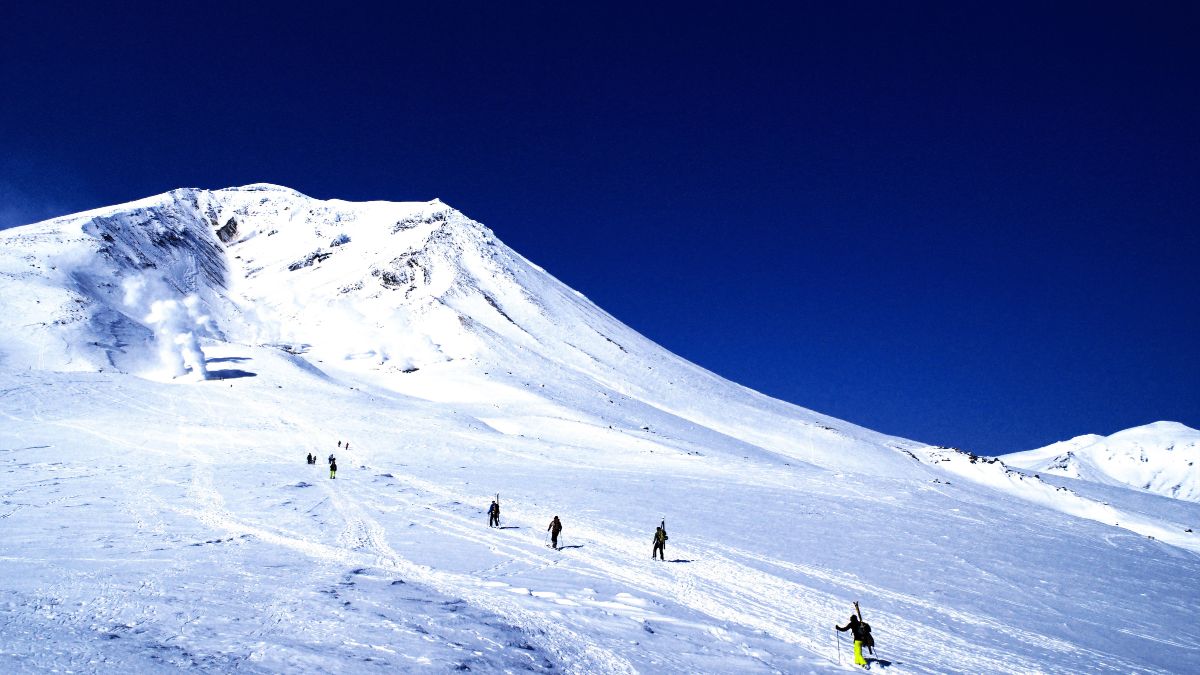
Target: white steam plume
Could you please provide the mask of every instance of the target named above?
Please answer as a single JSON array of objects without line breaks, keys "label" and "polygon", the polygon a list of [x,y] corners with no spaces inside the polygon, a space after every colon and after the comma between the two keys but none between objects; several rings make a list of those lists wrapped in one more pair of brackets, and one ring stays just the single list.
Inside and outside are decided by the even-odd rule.
[{"label": "white steam plume", "polygon": [[199,298],[193,294],[179,300],[161,280],[145,276],[128,279],[123,285],[125,293],[125,304],[132,310],[145,313],[143,320],[153,328],[163,364],[169,368],[176,378],[190,373],[200,379],[208,379],[206,359],[199,342],[199,334],[209,327],[209,317],[201,312]]}]

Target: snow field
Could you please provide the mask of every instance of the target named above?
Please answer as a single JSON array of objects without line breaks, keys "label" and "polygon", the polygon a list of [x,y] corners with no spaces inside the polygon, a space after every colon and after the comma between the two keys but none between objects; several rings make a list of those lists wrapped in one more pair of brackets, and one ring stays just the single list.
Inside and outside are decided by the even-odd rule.
[{"label": "snow field", "polygon": [[[879,645],[874,668],[899,673],[1200,672],[1196,537],[1200,505],[1104,484],[1023,475],[961,453],[881,434],[740,388],[657,347],[499,242],[490,231],[438,201],[404,204],[319,201],[276,185],[217,190],[183,190],[0,234],[0,549],[0,672],[153,672],[192,668],[207,672],[345,672],[804,673],[849,670],[849,642],[830,635],[859,599]],[[649,560],[653,528],[667,519],[667,563]],[[545,528],[555,514],[563,519],[562,550],[548,549]],[[488,529],[484,509],[500,493],[503,528]],[[330,480],[323,459],[338,454],[338,479]]]},{"label": "snow field", "polygon": [[[498,433],[463,410],[445,416],[439,406],[412,399],[382,399],[313,377],[271,350],[241,351],[237,365],[255,376],[190,384],[161,384],[118,375],[9,376],[4,384],[4,502],[14,551],[0,559],[6,577],[24,580],[7,594],[6,623],[73,637],[52,657],[27,640],[6,642],[0,664],[19,672],[74,664],[94,670],[188,666],[256,672],[395,669],[440,671],[463,664],[478,670],[564,669],[571,672],[823,672],[839,669],[832,623],[845,621],[851,600],[861,600],[889,669],[898,672],[1079,672],[1172,672],[1197,656],[1198,635],[1188,626],[1197,592],[1185,580],[1197,570],[1195,556],[1141,538],[1110,544],[1112,528],[1089,527],[996,492],[992,497],[925,480],[871,478],[737,456],[680,456],[664,465],[628,461],[634,450],[586,444],[586,425],[573,446]],[[340,453],[338,478],[301,460],[311,450],[323,461],[339,440],[351,440],[351,451]],[[666,564],[649,560],[650,534],[664,515],[670,532]],[[546,549],[546,522],[557,513],[564,521],[561,552]],[[501,492],[503,530],[487,529],[484,511],[493,493]],[[1114,585],[1098,589],[1087,559],[1105,559]],[[83,415],[50,404],[62,396],[94,402]]]}]

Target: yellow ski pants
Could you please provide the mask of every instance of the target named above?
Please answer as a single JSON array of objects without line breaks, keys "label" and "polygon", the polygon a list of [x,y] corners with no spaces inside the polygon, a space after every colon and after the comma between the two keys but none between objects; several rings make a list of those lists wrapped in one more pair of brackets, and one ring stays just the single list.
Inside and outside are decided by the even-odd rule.
[{"label": "yellow ski pants", "polygon": [[867,663],[862,654],[862,642],[859,640],[854,640],[854,649],[855,665],[866,666]]}]

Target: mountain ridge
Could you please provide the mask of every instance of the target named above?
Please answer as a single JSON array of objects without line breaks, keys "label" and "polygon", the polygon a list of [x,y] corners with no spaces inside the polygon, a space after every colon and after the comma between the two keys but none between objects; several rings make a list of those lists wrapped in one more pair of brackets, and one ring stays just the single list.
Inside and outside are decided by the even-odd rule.
[{"label": "mountain ridge", "polygon": [[[45,305],[62,314],[64,304],[98,336],[53,325],[59,316],[43,316],[67,347],[56,368],[111,368],[148,376],[204,375],[198,355],[186,362],[178,343],[196,355],[204,339],[275,345],[302,352],[327,372],[340,369],[409,395],[438,388],[441,400],[473,400],[468,383],[453,392],[431,381],[431,371],[465,368],[477,375],[502,370],[528,382],[549,368],[568,373],[574,399],[582,388],[631,399],[645,412],[627,423],[638,429],[664,414],[753,441],[767,450],[832,466],[909,472],[913,465],[895,449],[920,446],[755,393],[665,351],[501,243],[489,229],[442,202],[351,202],[313,199],[289,188],[262,183],[218,190],[181,189],[119,205],[58,218],[0,234],[15,247],[35,232],[71,249],[70,260],[57,255],[74,297]],[[156,302],[173,307],[165,324],[148,321]],[[813,437],[830,440],[842,451],[817,454]],[[783,424],[792,430],[786,435],[762,432]],[[156,373],[167,360],[173,367]]]},{"label": "mountain ridge", "polygon": [[1137,489],[1188,501],[1200,501],[1200,432],[1179,422],[1159,421],[1120,431],[1108,436],[1088,434],[1040,448],[1001,456],[1006,463],[1028,470]]}]

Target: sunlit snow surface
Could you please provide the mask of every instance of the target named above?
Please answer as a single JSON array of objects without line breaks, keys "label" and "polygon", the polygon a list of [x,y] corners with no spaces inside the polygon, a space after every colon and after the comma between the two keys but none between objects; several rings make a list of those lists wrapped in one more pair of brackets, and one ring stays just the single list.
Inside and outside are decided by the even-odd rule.
[{"label": "sunlit snow surface", "polygon": [[1008,464],[1036,471],[1113,485],[1130,487],[1179,499],[1200,502],[1200,431],[1172,422],[1158,422],[1125,430],[1107,437],[1092,435],[1082,436],[1039,449],[1007,455],[1003,458]]},{"label": "sunlit snow surface", "polygon": [[[1200,539],[1200,505],[1077,480],[1051,484],[978,457],[883,435],[750,392],[666,353],[505,247],[491,232],[439,202],[408,204],[322,202],[272,185],[221,191],[186,190],[0,234],[0,579],[0,672],[155,672],[187,667],[216,672],[487,672],[804,673],[849,669],[849,642],[832,631],[858,599],[880,645],[873,669],[891,672],[1195,672],[1200,670]],[[651,535],[664,517],[668,528],[667,562],[650,561]],[[562,551],[548,549],[546,527],[555,514],[563,520]],[[500,493],[503,529],[487,528],[485,508]],[[337,453],[339,474],[331,481],[324,457]]]}]

